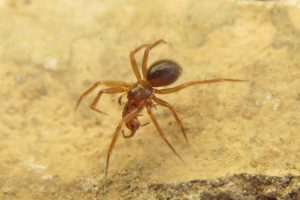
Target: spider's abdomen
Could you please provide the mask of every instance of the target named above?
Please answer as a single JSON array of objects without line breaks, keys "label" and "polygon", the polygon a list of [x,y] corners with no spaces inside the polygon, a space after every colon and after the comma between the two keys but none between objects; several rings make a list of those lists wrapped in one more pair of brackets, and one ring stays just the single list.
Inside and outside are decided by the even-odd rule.
[{"label": "spider's abdomen", "polygon": [[151,65],[148,70],[147,76],[147,80],[153,87],[166,86],[171,84],[177,80],[180,75],[182,71],[182,69],[180,66],[180,65],[173,61],[169,60],[159,60]]}]

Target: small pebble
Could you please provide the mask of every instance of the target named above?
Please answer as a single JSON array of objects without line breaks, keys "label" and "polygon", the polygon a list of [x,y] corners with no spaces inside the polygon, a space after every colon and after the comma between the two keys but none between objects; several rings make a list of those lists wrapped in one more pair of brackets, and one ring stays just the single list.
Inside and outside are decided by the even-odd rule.
[{"label": "small pebble", "polygon": [[47,57],[44,59],[43,66],[45,69],[53,70],[57,70],[58,66],[58,62],[57,58],[53,57]]}]

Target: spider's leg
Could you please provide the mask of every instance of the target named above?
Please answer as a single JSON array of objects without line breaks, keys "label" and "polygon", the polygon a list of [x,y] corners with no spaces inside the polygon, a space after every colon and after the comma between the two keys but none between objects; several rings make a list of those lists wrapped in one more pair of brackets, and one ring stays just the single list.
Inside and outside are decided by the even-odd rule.
[{"label": "spider's leg", "polygon": [[225,78],[217,78],[219,79],[204,80],[190,81],[171,88],[161,89],[154,89],[153,92],[159,94],[167,94],[171,93],[176,92],[185,88],[189,86],[200,84],[208,84],[212,83],[227,82],[247,82],[248,80],[233,79]]},{"label": "spider's leg", "polygon": [[187,143],[188,144],[189,144],[188,141],[185,130],[184,129],[183,125],[176,112],[172,105],[165,101],[154,96],[151,98],[158,104],[162,106],[166,107],[170,110],[174,117],[177,123],[180,127],[185,139]]},{"label": "spider's leg", "polygon": [[156,128],[159,133],[160,136],[170,148],[173,152],[180,160],[184,162],[184,161],[181,156],[180,156],[169,142],[165,136],[165,135],[162,130],[157,121],[151,110],[151,108],[147,106],[146,108],[149,115]]},{"label": "spider's leg", "polygon": [[76,107],[75,105],[75,110],[76,110],[81,102],[85,96],[86,96],[98,87],[98,86],[103,85],[113,87],[130,87],[130,84],[124,82],[118,81],[99,81],[97,82],[96,82],[91,86],[84,92],[81,95],[77,102]]},{"label": "spider's leg", "polygon": [[134,55],[143,48],[149,46],[149,44],[144,44],[131,51],[130,54],[130,59],[133,71],[138,81],[141,80],[141,76],[139,72],[137,63],[135,59]]},{"label": "spider's leg", "polygon": [[158,45],[162,43],[163,43],[167,44],[166,43],[163,39],[159,39],[159,40],[155,42],[147,47],[144,53],[142,67],[143,78],[146,80],[147,74],[147,65],[148,57],[150,50],[157,46]]},{"label": "spider's leg", "polygon": [[126,123],[132,119],[136,117],[143,107],[141,106],[131,112],[127,115],[121,120],[116,128],[115,132],[114,133],[113,138],[109,146],[108,153],[107,151],[106,164],[105,173],[105,177],[107,177],[107,175],[109,164],[110,156],[112,152],[118,137],[123,124]]},{"label": "spider's leg", "polygon": [[107,114],[97,109],[96,106],[100,99],[103,93],[111,94],[124,92],[128,90],[127,88],[121,87],[113,87],[115,88],[110,88],[102,89],[99,91],[97,95],[94,99],[90,105],[90,108],[95,111],[103,114]]}]

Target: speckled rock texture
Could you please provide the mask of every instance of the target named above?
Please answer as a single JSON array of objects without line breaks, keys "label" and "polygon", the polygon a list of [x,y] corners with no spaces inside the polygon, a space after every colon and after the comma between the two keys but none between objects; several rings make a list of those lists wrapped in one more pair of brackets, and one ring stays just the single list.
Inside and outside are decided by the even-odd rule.
[{"label": "speckled rock texture", "polygon": [[[300,26],[300,4],[298,0],[274,1],[228,0],[218,1],[196,0],[174,0],[170,1],[152,0],[50,0],[0,0],[0,200],[38,199],[57,200],[148,199],[286,199],[300,199]],[[142,127],[133,138],[127,139],[120,137],[112,154],[108,176],[104,178],[106,153],[116,127],[121,118],[123,105],[118,104],[118,95],[104,95],[97,107],[108,115],[99,114],[88,108],[97,91],[86,97],[75,113],[74,108],[81,93],[94,82],[102,80],[136,81],[129,61],[129,51],[142,44],[153,42],[161,38],[169,42],[150,51],[149,65],[159,59],[171,59],[180,64],[183,70],[181,77],[172,86],[188,81],[223,77],[250,80],[242,83],[223,83],[193,86],[176,93],[158,96],[174,106],[186,129],[190,145],[186,144],[181,132],[169,111],[159,105],[153,111],[169,141],[184,159],[184,163],[177,158],[159,136],[153,124]],[[151,121],[144,110],[139,118],[143,124]],[[136,58],[140,66],[142,57],[141,52]]]}]

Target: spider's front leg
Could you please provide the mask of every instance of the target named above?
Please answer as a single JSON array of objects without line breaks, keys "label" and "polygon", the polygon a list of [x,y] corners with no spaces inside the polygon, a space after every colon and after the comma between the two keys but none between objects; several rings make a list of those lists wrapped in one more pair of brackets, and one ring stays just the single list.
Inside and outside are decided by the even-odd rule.
[{"label": "spider's front leg", "polygon": [[90,108],[95,111],[103,114],[107,114],[104,112],[103,112],[96,108],[96,106],[100,99],[103,93],[112,94],[116,93],[120,93],[128,91],[128,88],[118,87],[114,88],[111,88],[101,89],[90,105]]},{"label": "spider's front leg", "polygon": [[82,101],[84,97],[85,97],[90,93],[95,90],[98,86],[103,85],[113,87],[124,87],[128,88],[132,85],[131,84],[120,81],[99,81],[97,82],[96,82],[84,92],[81,95],[77,102],[76,107],[75,105],[75,109],[76,111],[78,107]]}]

